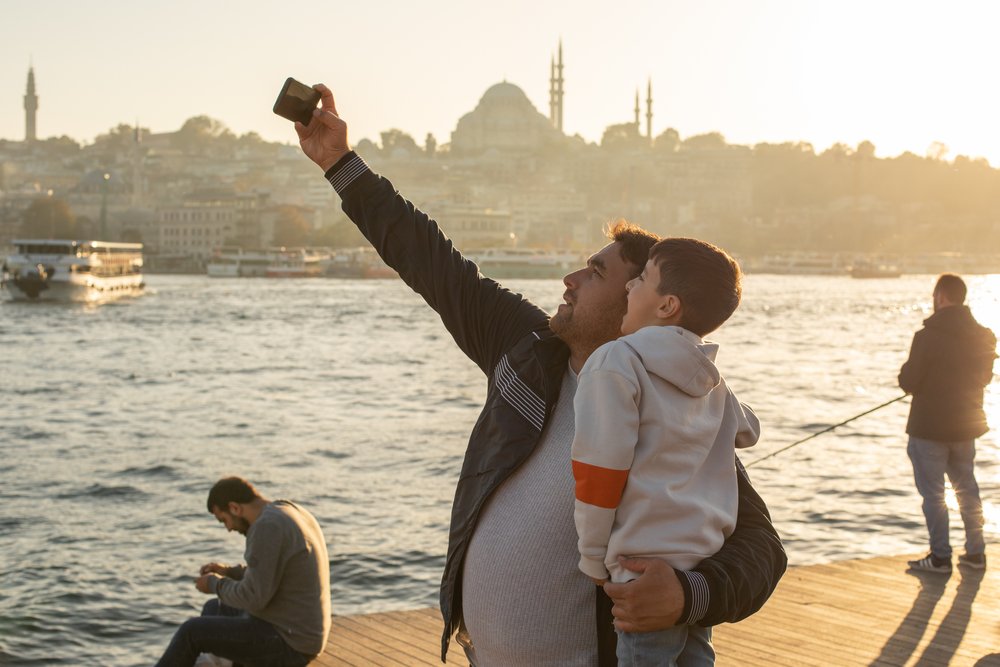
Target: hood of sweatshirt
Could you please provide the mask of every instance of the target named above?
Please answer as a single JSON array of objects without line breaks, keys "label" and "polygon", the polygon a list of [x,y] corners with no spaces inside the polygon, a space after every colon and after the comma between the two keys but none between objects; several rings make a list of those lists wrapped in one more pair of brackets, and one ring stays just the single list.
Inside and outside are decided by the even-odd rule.
[{"label": "hood of sweatshirt", "polygon": [[668,382],[690,396],[698,397],[705,396],[721,382],[721,376],[714,362],[718,349],[718,344],[704,341],[697,335],[683,328],[674,326],[648,326],[622,339],[640,358],[648,372]]}]

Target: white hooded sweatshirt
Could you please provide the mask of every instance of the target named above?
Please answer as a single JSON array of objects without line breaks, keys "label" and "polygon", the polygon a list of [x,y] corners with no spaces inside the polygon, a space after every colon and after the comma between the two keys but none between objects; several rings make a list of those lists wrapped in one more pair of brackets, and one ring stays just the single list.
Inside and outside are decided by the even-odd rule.
[{"label": "white hooded sweatshirt", "polygon": [[735,527],[738,503],[734,449],[755,445],[759,436],[759,420],[729,390],[714,363],[718,347],[677,326],[650,326],[599,347],[583,366],[574,402],[576,423],[572,454],[576,488],[575,521],[579,537],[580,569],[593,578],[624,582],[639,576],[616,565],[618,556],[663,558],[676,569],[688,570],[718,551]]}]

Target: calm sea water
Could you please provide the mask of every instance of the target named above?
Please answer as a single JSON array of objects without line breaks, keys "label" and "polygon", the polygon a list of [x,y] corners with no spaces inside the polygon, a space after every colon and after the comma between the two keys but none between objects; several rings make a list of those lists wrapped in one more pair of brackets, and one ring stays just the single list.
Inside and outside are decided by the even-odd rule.
[{"label": "calm sea water", "polygon": [[[289,497],[311,509],[324,527],[330,547],[334,612],[342,614],[434,606],[445,553],[451,501],[466,441],[486,391],[480,371],[459,353],[432,313],[398,281],[216,280],[193,276],[150,276],[148,293],[141,298],[93,307],[2,303],[0,312],[0,665],[140,665],[153,663],[180,622],[197,612],[205,599],[190,583],[198,566],[209,560],[240,561],[244,538],[226,533],[205,510],[206,491],[220,475],[241,474],[256,482],[270,498]],[[743,456],[745,463],[899,395],[894,381],[915,330],[929,313],[933,276],[867,281],[825,277],[749,276],[742,308],[713,338],[722,344],[719,363],[734,390],[757,410],[764,427],[763,441]],[[907,399],[749,469],[770,508],[794,564],[885,554],[918,553],[925,549],[923,522],[905,451]],[[992,432],[980,440],[978,473],[986,507],[988,540],[1000,536],[1000,445]],[[971,278],[972,306],[980,320],[1000,331],[1000,276]],[[550,309],[562,300],[559,281],[512,281],[508,284]],[[993,384],[986,395],[992,422],[1000,426],[1000,390]]]}]

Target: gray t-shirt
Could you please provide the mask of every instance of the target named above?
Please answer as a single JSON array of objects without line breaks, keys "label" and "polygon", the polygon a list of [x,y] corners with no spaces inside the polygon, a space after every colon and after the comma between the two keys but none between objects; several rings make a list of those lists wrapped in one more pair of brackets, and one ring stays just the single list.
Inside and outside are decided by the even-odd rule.
[{"label": "gray t-shirt", "polygon": [[573,400],[577,384],[575,375],[567,369],[555,410],[545,427],[537,448],[518,470],[499,487],[484,508],[469,545],[463,570],[462,601],[464,621],[475,652],[469,656],[477,667],[532,665],[584,667],[597,664],[595,606],[596,586],[578,570],[577,536],[573,517],[575,488],[570,455],[574,432]]}]

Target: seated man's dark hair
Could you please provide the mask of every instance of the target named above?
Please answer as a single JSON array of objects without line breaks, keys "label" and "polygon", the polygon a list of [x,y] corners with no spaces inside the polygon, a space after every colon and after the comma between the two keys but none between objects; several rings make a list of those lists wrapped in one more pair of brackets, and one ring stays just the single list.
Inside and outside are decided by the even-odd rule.
[{"label": "seated man's dark hair", "polygon": [[653,260],[660,272],[660,281],[657,291],[660,295],[673,294],[680,299],[682,306],[682,321],[679,325],[702,337],[716,329],[731,316],[740,303],[742,274],[738,263],[728,253],[714,245],[700,240],[687,238],[666,238],[655,244],[649,252],[649,258]]},{"label": "seated man's dark hair", "polygon": [[221,479],[214,484],[208,496],[207,505],[209,513],[213,513],[214,508],[224,511],[228,511],[229,503],[234,502],[240,504],[245,504],[262,497],[254,486],[244,478],[234,476]]},{"label": "seated man's dark hair", "polygon": [[650,250],[659,239],[657,235],[623,219],[620,219],[613,224],[609,224],[605,232],[607,238],[619,244],[621,256],[624,260],[636,268],[631,276],[633,278],[641,273],[649,257]]},{"label": "seated man's dark hair", "polygon": [[950,273],[946,273],[939,276],[939,277],[933,292],[938,292],[945,296],[949,302],[955,305],[960,305],[964,303],[967,295],[967,287],[962,278],[955,274]]}]

